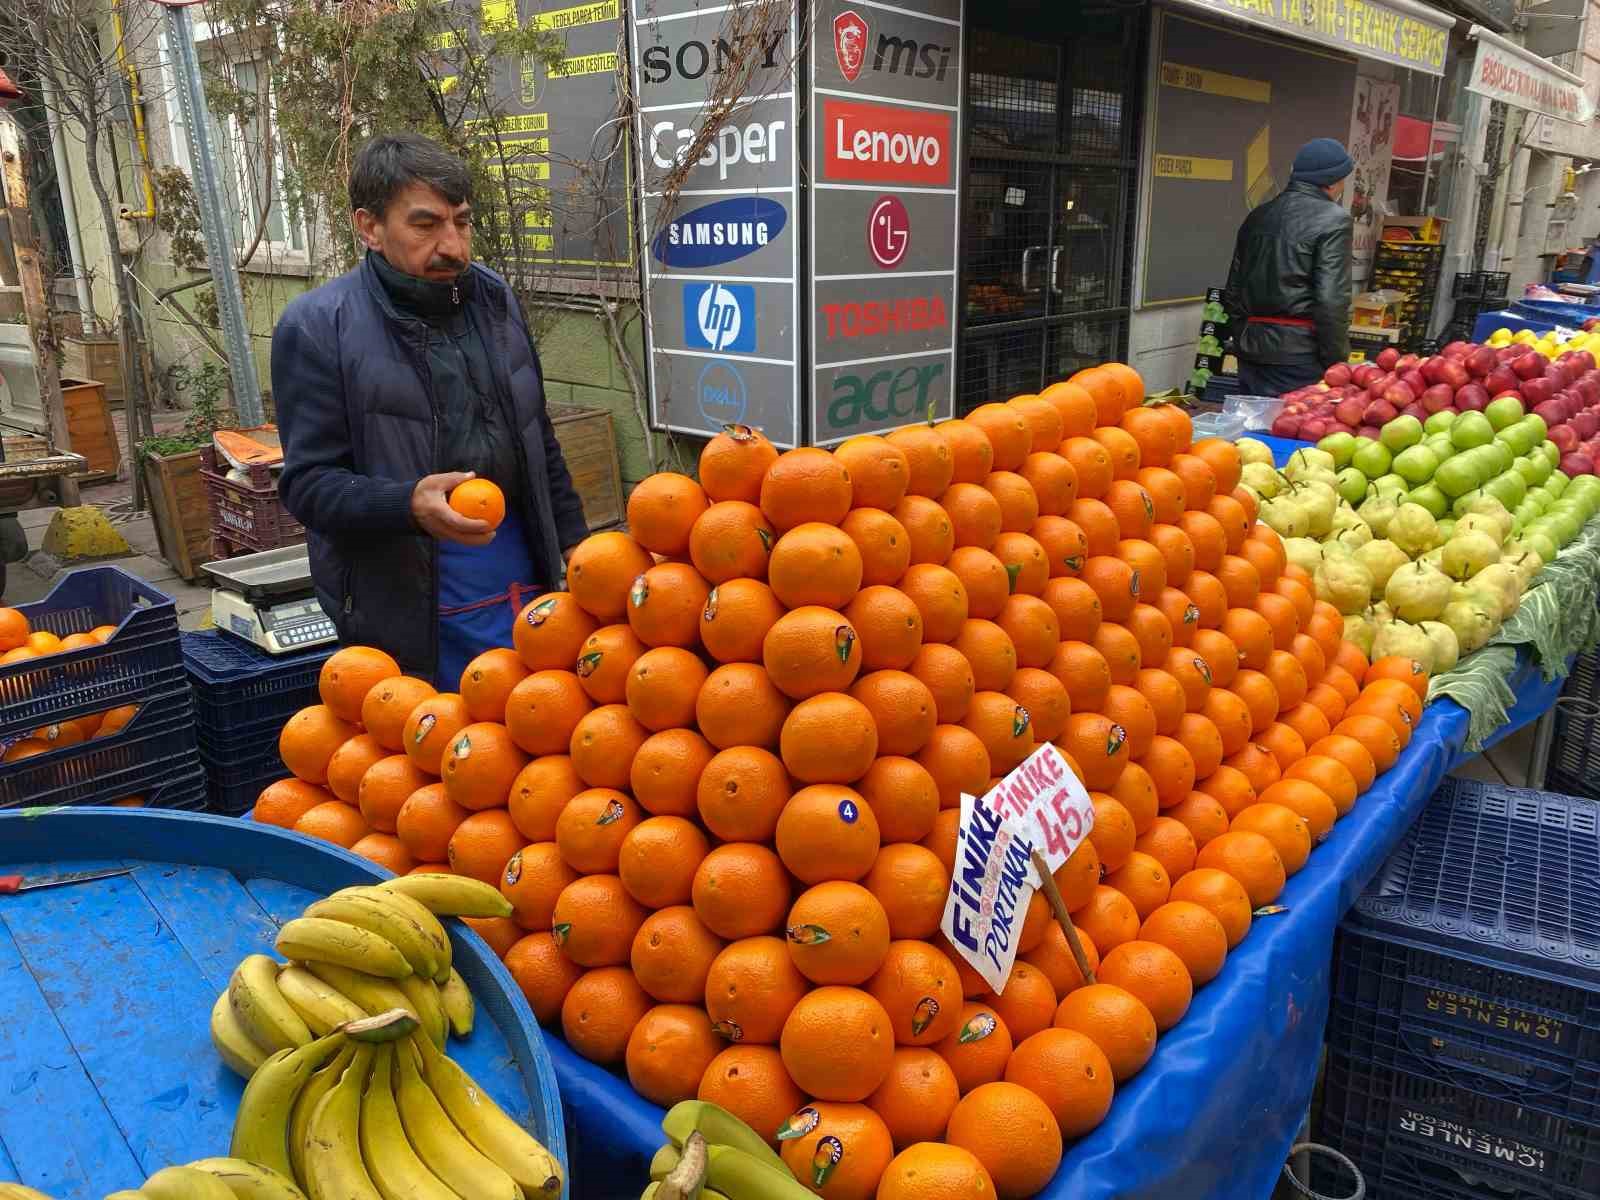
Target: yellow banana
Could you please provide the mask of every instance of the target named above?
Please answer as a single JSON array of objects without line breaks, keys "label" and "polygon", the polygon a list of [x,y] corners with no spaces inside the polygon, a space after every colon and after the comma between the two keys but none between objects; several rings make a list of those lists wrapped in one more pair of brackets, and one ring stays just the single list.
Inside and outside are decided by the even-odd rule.
[{"label": "yellow banana", "polygon": [[276,980],[280,964],[267,955],[251,954],[241,961],[231,977],[228,989],[230,1003],[241,1025],[256,1043],[270,1050],[292,1049],[309,1043],[312,1039],[311,1031],[278,989]]},{"label": "yellow banana", "polygon": [[449,1031],[446,1016],[437,985],[428,977],[413,975],[397,982],[397,986],[405,993],[419,1019],[422,1029],[434,1045],[443,1048]]},{"label": "yellow banana", "polygon": [[397,1046],[379,1046],[361,1103],[359,1139],[362,1155],[373,1182],[385,1200],[458,1200],[457,1194],[436,1177],[418,1156],[406,1137],[392,1089],[393,1064]]},{"label": "yellow banana", "polygon": [[149,1200],[234,1200],[232,1193],[226,1185],[210,1173],[182,1166],[171,1166],[158,1171],[145,1180],[138,1192]]},{"label": "yellow banana", "polygon": [[563,1185],[563,1174],[559,1164],[541,1143],[501,1109],[461,1067],[424,1038],[413,1036],[412,1043],[419,1050],[428,1085],[453,1122],[477,1149],[517,1181],[529,1196],[559,1194]]},{"label": "yellow banana", "polygon": [[711,1145],[728,1145],[742,1150],[770,1166],[789,1174],[788,1169],[759,1133],[735,1115],[710,1102],[693,1100],[681,1102],[668,1111],[661,1124],[663,1131],[680,1150],[691,1132],[699,1131]]},{"label": "yellow banana", "polygon": [[711,1144],[707,1147],[708,1163],[705,1180],[708,1185],[728,1194],[739,1196],[758,1196],[765,1200],[812,1200],[814,1193],[800,1183],[786,1167],[775,1168],[754,1156],[732,1146]]},{"label": "yellow banana", "polygon": [[397,907],[362,895],[353,895],[347,890],[310,904],[304,912],[304,917],[341,921],[379,936],[399,950],[415,973],[431,979],[439,968],[437,946],[418,922]]},{"label": "yellow banana", "polygon": [[460,1039],[471,1035],[474,1021],[475,1003],[471,993],[458,971],[452,968],[446,981],[440,988],[441,1001],[452,1032]]},{"label": "yellow banana", "polygon": [[658,1180],[662,1179],[677,1166],[681,1158],[680,1150],[670,1142],[660,1147],[651,1160],[649,1172],[651,1180]]},{"label": "yellow banana", "polygon": [[369,1015],[361,1006],[314,975],[304,967],[291,964],[278,973],[277,984],[279,991],[315,1035],[323,1036],[347,1021],[360,1019]]},{"label": "yellow banana", "polygon": [[406,1009],[397,1007],[380,1014],[347,1023],[342,1028],[351,1040],[372,1045],[385,1044],[409,1037],[421,1026],[419,1020]]},{"label": "yellow banana", "polygon": [[412,973],[411,965],[399,949],[385,938],[368,930],[341,921],[318,917],[301,917],[288,922],[280,928],[274,947],[286,957],[302,961],[330,963],[384,978],[400,978]]},{"label": "yellow banana", "polygon": [[304,1158],[308,1191],[315,1200],[385,1200],[374,1185],[363,1162],[359,1139],[359,1121],[362,1093],[375,1052],[373,1047],[357,1044],[353,1059],[333,1088],[321,1099],[311,1117],[307,1131]]},{"label": "yellow banana", "polygon": [[442,969],[448,969],[453,958],[453,948],[448,934],[441,922],[426,906],[403,892],[386,889],[375,885],[346,888],[332,895],[337,896],[357,896],[387,905],[416,922],[424,933],[433,949]]},{"label": "yellow banana", "polygon": [[212,1043],[225,1064],[247,1081],[268,1057],[268,1051],[255,1044],[239,1022],[230,1003],[229,992],[225,989],[217,998],[210,1016],[210,1031]]},{"label": "yellow banana", "polygon": [[[415,1054],[403,1043],[396,1047],[397,1082],[396,1094],[405,1134],[420,1158],[442,1182],[462,1196],[478,1200],[526,1200],[523,1191],[506,1171],[484,1155],[460,1132],[418,1071]],[[428,1043],[426,1038],[413,1038],[411,1044]]]},{"label": "yellow banana", "polygon": [[240,1100],[229,1151],[230,1156],[261,1164],[289,1178],[295,1177],[288,1151],[288,1131],[296,1098],[314,1071],[340,1050],[347,1040],[344,1034],[336,1032],[298,1049],[276,1053],[253,1075]]},{"label": "yellow banana", "polygon": [[[147,1200],[145,1194],[138,1190],[120,1189],[106,1195],[103,1200]],[[12,1195],[0,1188],[0,1200],[12,1200]],[[16,1194],[15,1200],[24,1200],[23,1194]]]},{"label": "yellow banana", "polygon": [[375,1016],[395,1008],[402,1008],[420,1019],[409,998],[392,980],[380,978],[334,964],[321,962],[305,962],[305,969],[363,1009],[365,1014]]},{"label": "yellow banana", "polygon": [[497,889],[470,877],[439,873],[419,873],[387,880],[377,886],[385,890],[397,892],[415,899],[437,916],[504,917],[511,915],[512,906]]},{"label": "yellow banana", "polygon": [[0,1200],[54,1200],[49,1195],[18,1183],[0,1182]]},{"label": "yellow banana", "polygon": [[682,1148],[679,1161],[658,1184],[655,1200],[697,1200],[707,1182],[708,1148],[704,1135],[695,1130],[689,1134]]},{"label": "yellow banana", "polygon": [[289,1155],[293,1170],[293,1178],[302,1189],[307,1185],[304,1162],[306,1139],[311,1117],[320,1102],[342,1077],[344,1071],[354,1059],[355,1046],[347,1042],[337,1055],[314,1074],[301,1090],[293,1106],[287,1136]]},{"label": "yellow banana", "polygon": [[261,1164],[231,1157],[215,1157],[200,1160],[187,1164],[190,1168],[214,1175],[229,1188],[236,1200],[306,1200],[305,1194],[291,1179]]}]

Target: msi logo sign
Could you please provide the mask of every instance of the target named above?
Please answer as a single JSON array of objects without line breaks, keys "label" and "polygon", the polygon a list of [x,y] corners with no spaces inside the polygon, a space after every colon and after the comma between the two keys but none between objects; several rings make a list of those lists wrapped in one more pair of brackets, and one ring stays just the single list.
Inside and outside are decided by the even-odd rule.
[{"label": "msi logo sign", "polygon": [[869,34],[868,24],[854,10],[848,10],[836,16],[833,23],[834,41],[836,57],[841,73],[847,81],[854,82],[858,77],[864,64],[866,47]]}]

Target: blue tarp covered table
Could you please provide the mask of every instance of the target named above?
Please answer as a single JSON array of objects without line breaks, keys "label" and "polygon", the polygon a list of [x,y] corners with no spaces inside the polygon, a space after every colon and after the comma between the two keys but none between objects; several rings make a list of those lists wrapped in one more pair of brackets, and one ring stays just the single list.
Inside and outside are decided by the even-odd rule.
[{"label": "blue tarp covered table", "polygon": [[[1268,1197],[1312,1095],[1326,1020],[1332,940],[1337,922],[1417,816],[1445,774],[1466,759],[1467,713],[1452,700],[1431,703],[1402,757],[1334,828],[1283,892],[1286,914],[1259,919],[1215,980],[1200,990],[1184,1020],[1162,1037],[1149,1066],[1118,1092],[1109,1117],[1097,1130],[1069,1147],[1059,1172],[1043,1195],[1051,1200],[1253,1200]],[[568,1122],[576,1196],[590,1200],[637,1196],[647,1176],[649,1158],[661,1143],[660,1109],[637,1098],[624,1079],[580,1058],[555,1037],[547,1042],[556,1069]],[[1490,744],[1536,719],[1556,701],[1562,681],[1547,682],[1522,648],[1511,683],[1517,697],[1510,721],[1490,739]],[[1303,443],[1264,437],[1280,462]]]}]

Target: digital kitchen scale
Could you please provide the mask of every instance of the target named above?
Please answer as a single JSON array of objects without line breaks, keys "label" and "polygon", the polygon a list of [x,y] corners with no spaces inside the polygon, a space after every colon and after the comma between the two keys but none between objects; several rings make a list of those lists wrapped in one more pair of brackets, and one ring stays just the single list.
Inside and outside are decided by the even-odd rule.
[{"label": "digital kitchen scale", "polygon": [[287,654],[338,641],[335,627],[318,602],[312,590],[307,550],[303,544],[203,564],[201,569],[214,579],[212,616],[216,627],[255,645],[270,654]]}]

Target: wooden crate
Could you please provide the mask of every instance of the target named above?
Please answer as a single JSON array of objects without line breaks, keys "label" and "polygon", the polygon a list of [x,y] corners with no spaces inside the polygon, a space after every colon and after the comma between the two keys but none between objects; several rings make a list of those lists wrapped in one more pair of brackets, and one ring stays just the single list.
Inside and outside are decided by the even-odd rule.
[{"label": "wooden crate", "polygon": [[199,564],[212,560],[210,505],[201,472],[201,453],[197,450],[168,456],[146,455],[142,460],[142,469],[162,556],[185,580],[192,580],[199,575]]},{"label": "wooden crate", "polygon": [[[61,373],[77,378],[102,381],[105,386],[107,403],[114,405],[123,403],[125,396],[120,344],[116,339],[88,339],[80,337],[68,336],[61,339]],[[136,346],[141,358],[143,353],[143,343]]]},{"label": "wooden crate", "polygon": [[94,379],[62,377],[61,384],[72,451],[85,457],[88,462],[87,475],[106,474],[115,476],[121,463],[121,450],[104,384]]},{"label": "wooden crate", "polygon": [[583,504],[587,524],[592,531],[622,523],[626,514],[620,476],[620,460],[615,439],[611,414],[604,410],[552,403],[547,407],[564,459]]}]

